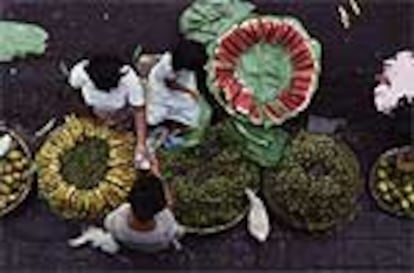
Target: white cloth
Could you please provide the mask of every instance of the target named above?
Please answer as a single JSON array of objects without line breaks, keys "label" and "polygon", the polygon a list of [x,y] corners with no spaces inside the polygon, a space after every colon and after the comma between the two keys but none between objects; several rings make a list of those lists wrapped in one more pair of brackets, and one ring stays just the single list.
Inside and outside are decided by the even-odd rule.
[{"label": "white cloth", "polygon": [[88,60],[82,60],[73,67],[70,73],[69,82],[72,87],[76,89],[80,89],[84,100],[86,104],[100,111],[107,111],[109,112],[118,110],[123,108],[126,106],[143,106],[145,102],[145,97],[144,90],[142,86],[140,78],[131,66],[126,65],[121,68],[120,72],[124,74],[120,79],[118,87],[112,89],[108,92],[97,89],[90,77],[85,69],[89,62]]},{"label": "white cloth", "polygon": [[410,51],[401,51],[393,58],[388,59],[384,61],[384,69],[382,77],[386,80],[382,82],[375,88],[374,92],[375,100],[374,100],[377,110],[386,114],[390,114],[394,108],[396,108],[400,99],[406,97],[410,103],[414,100],[414,83],[413,79],[414,75],[414,53]]},{"label": "white cloth", "polygon": [[193,71],[185,70],[174,72],[172,65],[172,57],[171,53],[167,52],[162,55],[160,60],[154,65],[149,74],[148,79],[148,85],[149,89],[147,107],[147,120],[150,125],[157,125],[163,121],[170,120],[178,122],[187,126],[194,127],[198,125],[200,110],[199,103],[190,94],[177,90],[172,90],[166,86],[165,80],[170,79],[174,79],[181,85],[192,90],[197,90],[196,74]]},{"label": "white cloth", "polygon": [[109,214],[107,216],[104,221],[104,228],[111,233],[114,238],[128,247],[146,252],[154,252],[169,248],[174,242],[182,233],[182,228],[175,219],[171,211],[167,208],[155,215],[155,226],[154,230],[143,232],[136,231],[130,228],[128,222],[128,218],[131,212],[130,204],[125,203]]}]

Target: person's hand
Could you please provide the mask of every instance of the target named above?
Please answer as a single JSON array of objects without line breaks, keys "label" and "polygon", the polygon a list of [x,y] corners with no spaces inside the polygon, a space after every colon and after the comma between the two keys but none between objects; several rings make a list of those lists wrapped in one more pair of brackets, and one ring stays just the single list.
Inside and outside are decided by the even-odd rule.
[{"label": "person's hand", "polygon": [[148,150],[147,149],[144,145],[140,145],[138,144],[135,149],[135,156],[134,160],[135,166],[137,169],[144,170],[150,170],[151,168],[151,161]]}]

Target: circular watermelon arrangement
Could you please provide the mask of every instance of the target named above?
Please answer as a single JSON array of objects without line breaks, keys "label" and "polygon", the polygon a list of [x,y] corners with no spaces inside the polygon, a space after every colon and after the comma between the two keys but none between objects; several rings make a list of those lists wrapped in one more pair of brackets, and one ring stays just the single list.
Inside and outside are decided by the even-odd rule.
[{"label": "circular watermelon arrangement", "polygon": [[209,65],[209,81],[211,89],[219,103],[224,106],[228,113],[242,118],[251,122],[256,125],[278,125],[302,111],[307,107],[313,94],[317,87],[320,70],[320,52],[319,43],[310,37],[306,31],[296,19],[285,17],[262,16],[248,19],[241,23],[236,25],[222,35],[215,45]]}]

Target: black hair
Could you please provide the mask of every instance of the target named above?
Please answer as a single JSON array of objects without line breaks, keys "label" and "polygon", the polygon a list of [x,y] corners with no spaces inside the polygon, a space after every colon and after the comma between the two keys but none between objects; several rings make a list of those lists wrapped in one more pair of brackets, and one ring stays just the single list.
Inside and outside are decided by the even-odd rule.
[{"label": "black hair", "polygon": [[412,126],[414,118],[414,102],[410,102],[407,97],[404,96],[403,98],[399,99],[398,106],[392,111],[393,121],[393,128],[398,137],[401,142],[409,144],[413,142],[413,128]]},{"label": "black hair", "polygon": [[163,185],[161,180],[156,176],[148,172],[138,176],[140,178],[135,183],[127,199],[131,206],[132,211],[135,217],[141,220],[146,220],[144,221],[152,220],[155,215],[166,207],[167,202],[165,197]]},{"label": "black hair", "polygon": [[120,70],[125,63],[118,57],[114,55],[108,54],[101,54],[95,55],[89,58],[89,63],[86,67],[86,70],[90,78],[93,82],[97,88],[103,91],[110,91],[110,89],[117,87],[120,79],[123,75]]},{"label": "black hair", "polygon": [[202,69],[207,60],[207,55],[203,45],[199,43],[189,40],[184,39],[180,39],[176,45],[172,52],[172,65],[174,70],[177,71],[181,69],[185,69],[197,71],[197,70]]},{"label": "black hair", "polygon": [[214,124],[222,119],[225,115],[223,108],[219,106],[212,94],[208,89],[207,84],[207,74],[204,67],[207,62],[208,58],[205,48],[205,46],[200,43],[185,39],[185,37],[180,36],[178,42],[175,46],[172,52],[172,66],[174,71],[178,71],[182,69],[186,69],[195,72],[197,82],[197,86],[202,95],[213,108],[212,123]]}]

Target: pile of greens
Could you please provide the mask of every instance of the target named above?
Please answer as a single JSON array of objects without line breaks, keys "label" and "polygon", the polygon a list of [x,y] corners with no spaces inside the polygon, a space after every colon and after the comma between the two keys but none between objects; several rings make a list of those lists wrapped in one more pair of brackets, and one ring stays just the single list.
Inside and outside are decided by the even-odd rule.
[{"label": "pile of greens", "polygon": [[349,218],[355,210],[360,181],[359,176],[359,168],[353,154],[344,146],[340,144],[334,139],[325,135],[320,135],[301,132],[292,142],[290,147],[286,150],[285,155],[276,169],[270,169],[265,172],[264,177],[265,195],[272,210],[278,215],[283,218],[292,226],[312,231],[322,231],[332,227],[336,224]]},{"label": "pile of greens", "polygon": [[246,187],[257,189],[260,179],[259,167],[245,160],[239,151],[225,139],[225,126],[219,125],[208,130],[206,138],[201,145],[189,149],[164,151],[160,153],[164,177],[173,185],[176,196],[176,212],[179,222],[186,226],[194,228],[203,228],[214,227],[227,224],[242,214],[246,210],[247,200],[244,193]]},{"label": "pile of greens", "polygon": [[96,138],[89,138],[79,143],[62,156],[60,160],[62,167],[61,173],[65,181],[74,185],[79,189],[90,189],[96,187],[104,178],[108,167],[107,165],[107,161],[109,157],[109,147],[106,141]]}]

